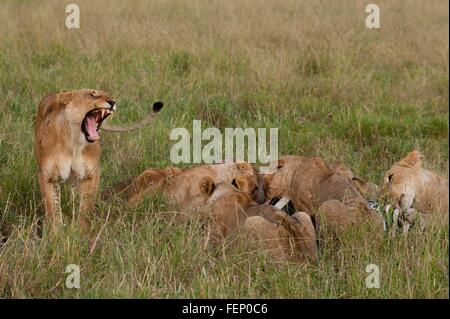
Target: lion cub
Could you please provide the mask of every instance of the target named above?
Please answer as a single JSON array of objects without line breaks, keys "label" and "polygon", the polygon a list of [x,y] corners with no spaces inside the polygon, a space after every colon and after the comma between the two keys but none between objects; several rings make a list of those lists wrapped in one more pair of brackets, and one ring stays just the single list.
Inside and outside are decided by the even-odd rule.
[{"label": "lion cub", "polygon": [[[105,92],[92,89],[82,89],[49,94],[40,102],[35,122],[35,154],[37,159],[40,190],[41,190],[46,217],[46,223],[51,231],[55,230],[62,221],[60,202],[59,183],[66,181],[72,181],[77,185],[80,201],[78,220],[82,229],[87,230],[89,226],[88,221],[88,214],[93,210],[99,182],[101,149],[99,141],[100,137],[98,132],[104,120],[110,115],[116,111],[116,104],[115,99]],[[129,127],[108,127],[114,131],[125,131],[138,128],[149,123],[154,114],[162,108],[162,102],[154,103],[153,112],[140,124],[136,124]]]}]

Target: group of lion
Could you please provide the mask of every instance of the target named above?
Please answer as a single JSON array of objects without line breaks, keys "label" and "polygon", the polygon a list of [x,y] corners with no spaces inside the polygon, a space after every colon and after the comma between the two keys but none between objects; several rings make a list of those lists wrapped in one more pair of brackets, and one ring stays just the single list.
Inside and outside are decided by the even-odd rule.
[{"label": "group of lion", "polygon": [[[284,156],[271,165],[272,170],[263,174],[258,168],[246,162],[203,165],[190,168],[169,167],[165,168],[149,168],[137,176],[106,189],[101,195],[103,201],[114,197],[121,198],[129,208],[138,205],[144,198],[157,194],[164,194],[170,206],[189,215],[202,218],[207,225],[208,243],[214,245],[230,239],[244,236],[252,247],[265,250],[275,260],[314,261],[318,259],[318,240],[327,235],[337,239],[349,226],[360,223],[367,223],[373,226],[374,231],[383,232],[384,221],[382,215],[369,204],[374,200],[386,199],[395,207],[399,220],[408,225],[419,222],[426,227],[430,222],[430,216],[439,214],[448,219],[448,183],[446,179],[422,167],[422,155],[415,149],[403,159],[393,165],[385,174],[380,188],[355,175],[349,167],[336,163],[327,164],[323,159],[315,157]],[[78,187],[80,198],[79,223],[82,230],[89,230],[89,214],[93,211],[100,178],[100,157],[101,153],[98,132],[100,128],[112,131],[127,131],[147,125],[162,107],[162,102],[155,103],[149,116],[140,123],[126,127],[112,127],[101,124],[108,116],[116,111],[116,102],[107,92],[89,89],[48,94],[39,105],[35,131],[35,149],[37,158],[39,179],[47,225],[51,231],[57,230],[62,222],[59,191],[59,184],[64,181],[73,181]]]}]

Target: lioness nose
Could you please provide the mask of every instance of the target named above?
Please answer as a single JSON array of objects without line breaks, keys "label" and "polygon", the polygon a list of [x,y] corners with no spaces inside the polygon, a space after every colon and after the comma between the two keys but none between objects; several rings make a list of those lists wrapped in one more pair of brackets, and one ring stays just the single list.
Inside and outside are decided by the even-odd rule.
[{"label": "lioness nose", "polygon": [[110,100],[106,102],[112,107],[114,106],[116,102],[114,101],[116,100]]}]

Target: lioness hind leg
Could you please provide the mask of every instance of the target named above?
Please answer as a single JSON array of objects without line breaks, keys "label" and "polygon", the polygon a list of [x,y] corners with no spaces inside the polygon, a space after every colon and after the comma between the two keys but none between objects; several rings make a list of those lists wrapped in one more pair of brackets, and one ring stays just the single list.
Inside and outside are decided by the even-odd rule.
[{"label": "lioness hind leg", "polygon": [[316,233],[313,223],[310,216],[303,212],[298,212],[291,216],[299,223],[295,223],[294,226],[296,230],[294,239],[299,249],[298,249],[301,256],[306,258],[314,262],[318,261],[318,251]]},{"label": "lioness hind leg", "polygon": [[110,187],[109,187],[102,192],[101,191],[100,198],[103,200],[107,200],[113,197],[117,197],[122,198],[127,194],[128,189],[131,185],[132,181],[132,179],[128,179],[128,180],[123,181],[116,184]]},{"label": "lioness hind leg", "polygon": [[[250,245],[256,249],[261,249],[267,253],[270,259],[280,262],[287,260],[289,247],[289,243],[287,239],[283,246],[283,238],[286,239],[290,236],[283,228],[274,223],[269,222],[264,218],[260,216],[251,216],[246,219],[243,226],[243,230],[246,236],[248,237]],[[282,234],[279,234],[280,230]]]},{"label": "lioness hind leg", "polygon": [[114,196],[117,196],[126,202],[126,206],[131,208],[136,206],[143,201],[145,197],[158,192],[161,191],[168,179],[184,171],[185,170],[172,167],[169,167],[164,169],[147,169],[138,176],[117,184],[102,192],[101,199],[108,199]]},{"label": "lioness hind leg", "polygon": [[278,237],[280,240],[289,241],[289,247],[286,245],[286,250],[290,255],[292,257],[301,261],[305,261],[307,260],[315,262],[318,258],[318,252],[316,240],[316,232],[311,217],[307,214],[303,212],[297,212],[291,217],[284,212],[273,208],[272,206],[258,205],[260,214],[266,221],[278,226],[278,229],[288,234],[288,236]]},{"label": "lioness hind leg", "polygon": [[46,224],[51,232],[56,231],[62,223],[62,216],[60,202],[60,191],[59,184],[47,181],[45,177],[40,174],[39,177],[39,181],[41,192],[42,193],[44,210],[45,210]]},{"label": "lioness hind leg", "polygon": [[319,208],[317,213],[315,216],[316,226],[316,230],[317,234],[321,241],[328,240],[326,239],[336,240],[346,229],[354,221],[356,217],[353,210],[351,210],[341,202],[337,200],[328,200],[323,203]]},{"label": "lioness hind leg", "polygon": [[78,217],[78,222],[82,231],[88,232],[90,228],[89,217],[90,214],[94,209],[95,200],[97,195],[98,188],[100,175],[99,172],[96,172],[82,180],[79,185],[78,188],[80,200],[80,207]]}]

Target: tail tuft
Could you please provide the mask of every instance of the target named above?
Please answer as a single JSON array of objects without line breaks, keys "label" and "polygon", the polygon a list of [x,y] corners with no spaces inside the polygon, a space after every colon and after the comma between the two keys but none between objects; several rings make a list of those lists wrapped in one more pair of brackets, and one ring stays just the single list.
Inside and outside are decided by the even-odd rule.
[{"label": "tail tuft", "polygon": [[155,102],[153,105],[153,111],[157,113],[158,112],[162,109],[164,105],[163,102],[162,102],[158,101],[160,102]]}]

